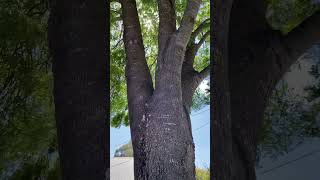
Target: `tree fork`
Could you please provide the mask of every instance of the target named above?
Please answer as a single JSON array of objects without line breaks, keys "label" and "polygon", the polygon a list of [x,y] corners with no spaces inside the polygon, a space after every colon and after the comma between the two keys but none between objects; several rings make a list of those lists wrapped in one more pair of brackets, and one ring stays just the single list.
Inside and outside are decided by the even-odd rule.
[{"label": "tree fork", "polygon": [[[266,104],[276,84],[288,69],[306,49],[311,47],[313,43],[320,39],[319,26],[317,26],[320,18],[318,13],[309,18],[286,36],[280,34],[271,29],[265,19],[265,10],[266,4],[262,1],[253,1],[249,0],[243,1],[235,0],[232,6],[224,1],[216,1],[214,6],[215,10],[214,19],[215,37],[214,43],[215,47],[214,90],[213,94],[214,112],[213,130],[220,131],[213,134],[214,153],[213,157],[214,161],[213,168],[215,179],[250,180],[255,180],[255,172],[254,165],[259,132]],[[226,121],[224,117],[219,115],[229,116],[226,112],[227,107],[220,103],[223,99],[221,97],[228,92],[223,83],[221,83],[221,72],[229,70],[229,78],[225,82],[229,80],[230,85],[231,121]],[[231,157],[226,152],[231,153],[232,161],[228,164],[221,163],[220,159]],[[228,14],[231,10],[230,26],[225,25]],[[231,126],[226,127],[218,122],[229,122]],[[224,131],[232,137],[228,139],[223,136]],[[229,140],[233,144],[226,146],[222,145]],[[229,59],[229,64],[227,67],[223,66]],[[233,151],[226,151],[230,146]],[[225,46],[227,40],[229,45]],[[227,99],[224,103],[228,103]]]},{"label": "tree fork", "polygon": [[[124,39],[127,61],[126,70],[126,74],[128,89],[129,117],[133,142],[135,161],[135,177],[138,179],[180,179],[195,180],[194,153],[194,147],[191,129],[189,114],[185,109],[184,102],[182,95],[181,73],[187,44],[190,38],[194,24],[194,20],[198,12],[201,0],[189,0],[181,26],[177,31],[175,28],[175,15],[173,1],[159,1],[158,7],[161,27],[159,25],[159,52],[157,61],[156,82],[155,90],[153,90],[150,73],[147,67],[138,16],[135,1],[121,0],[124,26]],[[168,13],[173,17],[166,20]],[[192,98],[192,94],[187,95]]]}]

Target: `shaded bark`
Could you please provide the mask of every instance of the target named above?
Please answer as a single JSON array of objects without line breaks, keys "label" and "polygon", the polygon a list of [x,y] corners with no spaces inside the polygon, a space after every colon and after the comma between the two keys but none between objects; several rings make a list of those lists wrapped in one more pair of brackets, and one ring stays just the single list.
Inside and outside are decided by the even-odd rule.
[{"label": "shaded bark", "polygon": [[[218,83],[221,79],[218,72],[225,68],[219,64],[219,60],[229,59],[228,71],[230,90],[231,125],[225,129],[231,137],[230,139],[224,139],[224,141],[229,140],[232,150],[232,162],[229,164],[221,164],[217,156],[224,157],[231,157],[222,150],[231,147],[224,147],[221,141],[213,135],[214,152],[216,147],[221,150],[218,154],[214,155],[214,164],[213,169],[215,178],[220,180],[223,175],[228,179],[237,180],[256,180],[255,167],[256,150],[258,142],[258,138],[266,105],[269,98],[275,86],[289,68],[298,58],[304,52],[311,47],[314,42],[320,40],[319,21],[319,13],[308,19],[292,32],[285,36],[282,35],[278,32],[272,30],[265,20],[265,13],[266,5],[264,1],[253,1],[249,0],[243,1],[235,0],[232,6],[225,7],[231,11],[230,22],[230,27],[219,26],[227,12],[225,11],[219,15],[218,10],[216,19],[217,23],[214,27],[220,34],[224,34],[229,28],[229,37],[216,35],[219,38],[225,38],[228,42],[228,47],[224,46],[224,42],[214,41],[216,56],[217,65],[214,72],[214,77],[216,85],[215,89],[221,89],[227,93],[227,89],[223,89],[224,85]],[[219,99],[212,103],[219,104],[218,111],[222,114],[228,108],[220,104]],[[220,113],[214,112],[219,121],[226,122],[225,117],[216,115]],[[221,8],[227,4],[219,4],[225,1],[219,1],[215,3]],[[228,53],[221,53],[219,47],[222,47],[223,51]],[[213,92],[219,97],[220,92]],[[214,130],[219,130],[214,124]],[[217,57],[220,53],[222,58]]]},{"label": "shaded bark", "polygon": [[213,58],[213,76],[212,81],[213,87],[211,90],[211,107],[213,110],[213,121],[211,127],[211,138],[213,163],[211,167],[213,170],[213,179],[218,180],[230,180],[234,179],[233,164],[231,121],[230,98],[228,71],[228,41],[225,40],[228,39],[230,13],[232,4],[232,0],[225,0],[221,1],[213,1],[213,22],[211,28],[213,31],[213,40],[212,42],[214,47]]},{"label": "shaded bark", "polygon": [[109,156],[107,144],[108,140],[107,123],[106,123],[108,111],[108,99],[107,90],[108,86],[107,73],[107,51],[106,47],[107,31],[107,23],[106,19],[107,5],[104,1],[74,1],[52,0],[50,3],[50,14],[48,34],[50,52],[53,58],[54,95],[55,107],[55,113],[58,136],[59,152],[62,175],[62,180],[86,180],[90,179],[101,180],[105,179],[107,169],[109,166],[108,162]]}]

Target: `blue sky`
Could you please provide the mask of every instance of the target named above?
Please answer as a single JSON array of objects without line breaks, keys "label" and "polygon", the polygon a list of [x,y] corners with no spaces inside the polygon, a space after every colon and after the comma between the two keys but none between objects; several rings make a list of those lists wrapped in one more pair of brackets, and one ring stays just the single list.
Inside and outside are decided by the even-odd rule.
[{"label": "blue sky", "polygon": [[[191,112],[191,119],[193,132],[193,136],[195,145],[195,162],[197,167],[206,168],[210,167],[210,106],[206,106],[201,109],[195,112]],[[110,128],[110,157],[112,158],[115,151],[118,148],[122,145],[130,141],[130,130],[128,127],[122,126],[119,128]]]}]

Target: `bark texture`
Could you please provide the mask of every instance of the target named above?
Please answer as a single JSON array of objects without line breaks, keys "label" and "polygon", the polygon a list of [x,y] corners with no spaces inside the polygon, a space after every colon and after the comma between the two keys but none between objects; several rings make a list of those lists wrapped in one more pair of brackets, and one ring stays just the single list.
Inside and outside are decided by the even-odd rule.
[{"label": "bark texture", "polygon": [[107,128],[108,99],[107,90],[109,81],[107,79],[107,41],[107,3],[100,1],[52,0],[50,3],[50,14],[48,35],[49,41],[49,46],[53,60],[54,91],[55,111],[59,148],[59,153],[63,180],[88,180],[90,179],[101,180],[105,179],[107,169],[109,165],[108,161],[109,157],[107,139],[108,135]]},{"label": "bark texture", "polygon": [[196,72],[193,68],[193,62],[197,49],[200,44],[193,44],[191,49],[186,47],[189,41],[193,30],[194,22],[200,6],[201,0],[189,0],[181,25],[177,31],[176,27],[175,4],[174,0],[158,0],[159,20],[159,31],[158,40],[159,48],[157,60],[157,66],[155,78],[155,87],[153,87],[150,72],[147,65],[141,33],[140,25],[135,1],[129,0],[121,0],[122,10],[122,16],[124,24],[124,39],[127,63],[126,68],[126,75],[128,94],[129,112],[129,116],[135,161],[134,168],[135,178],[138,180],[159,179],[164,180],[195,180],[194,147],[191,128],[191,124],[189,115],[193,93],[201,81],[209,73],[208,68],[201,72]]},{"label": "bark texture", "polygon": [[[320,22],[319,12],[308,19],[292,32],[285,36],[281,35],[279,32],[273,31],[267,23],[265,17],[265,13],[266,5],[264,1],[244,0],[246,1],[234,0],[233,4],[226,7],[225,1],[217,1],[215,6],[217,14],[214,21],[217,21],[214,28],[218,31],[217,38],[223,38],[214,42],[215,48],[216,67],[214,73],[214,77],[216,86],[215,89],[221,89],[225,92],[212,92],[218,96],[214,102],[216,121],[230,122],[226,120],[228,108],[220,104],[219,94],[223,94],[228,93],[227,89],[223,89],[224,85],[221,81],[227,82],[224,78],[219,78],[221,71],[227,67],[221,66],[219,60],[229,61],[228,69],[230,91],[231,127],[223,128],[223,126],[216,128],[214,119],[213,131],[221,129],[228,131],[228,138],[231,133],[231,140],[226,138],[216,139],[216,131],[213,135],[214,150],[217,148],[222,151],[215,150],[219,154],[213,154],[214,158],[213,172],[216,179],[222,179],[220,173],[224,174],[225,179],[238,180],[256,180],[255,167],[256,150],[258,142],[258,138],[265,109],[268,100],[275,86],[292,64],[314,43],[320,40],[319,22]],[[221,163],[221,158],[226,158],[231,157],[226,152],[231,145],[225,146],[221,140],[232,142],[232,163],[228,164]],[[231,9],[229,26],[220,26],[225,22],[225,18]],[[230,35],[218,36],[227,32]],[[228,46],[224,46],[225,41],[228,41]],[[223,116],[216,115],[223,114]],[[223,12],[219,11],[220,8]]]},{"label": "bark texture", "polygon": [[213,172],[213,179],[218,180],[232,180],[235,174],[233,171],[233,157],[231,123],[231,118],[230,101],[228,65],[229,61],[228,56],[228,40],[229,23],[232,0],[225,0],[223,1],[217,1],[213,2],[213,21],[212,25],[213,33],[213,41],[214,51],[213,56],[214,60],[213,69],[213,82],[212,80],[213,87],[211,93],[212,97],[211,104],[213,111],[213,121],[211,131],[211,138],[213,162],[212,166]]}]

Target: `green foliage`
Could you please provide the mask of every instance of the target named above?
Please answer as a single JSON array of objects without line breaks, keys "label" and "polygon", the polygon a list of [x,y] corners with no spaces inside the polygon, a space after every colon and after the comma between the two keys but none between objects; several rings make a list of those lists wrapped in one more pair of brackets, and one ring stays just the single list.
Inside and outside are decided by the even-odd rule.
[{"label": "green foliage", "polygon": [[10,178],[10,180],[22,180],[41,179],[54,180],[58,180],[60,179],[59,160],[56,158],[50,159],[46,156],[42,156],[42,157],[34,161],[24,162],[20,164],[21,168],[18,169]]},{"label": "green foliage", "polygon": [[[123,40],[123,28],[121,16],[121,5],[117,2],[111,2],[110,34],[111,36],[110,42],[111,62],[110,82],[111,86],[110,88],[111,110],[111,121],[110,125],[113,127],[119,127],[122,125],[129,126],[127,108],[127,94],[125,75],[125,62],[126,64]],[[154,78],[156,66],[156,61],[158,53],[158,25],[159,21],[158,16],[157,4],[155,0],[137,0],[137,5],[142,33],[146,56],[148,65],[154,82]],[[210,51],[209,37],[206,41],[198,53],[195,62],[195,70],[201,70],[209,64]],[[210,5],[209,0],[204,0],[196,21],[195,28],[204,20],[210,17]],[[176,0],[177,29],[183,16],[184,10],[186,6],[186,0]],[[204,97],[200,97],[200,93],[195,97],[198,98],[197,104],[199,104],[201,99],[207,99]],[[202,94],[202,96],[207,96],[209,95]],[[200,39],[196,39],[197,42]],[[200,37],[204,34],[203,32]]]},{"label": "green foliage", "polygon": [[259,155],[263,157],[267,156],[276,157],[283,154],[287,153],[294,147],[300,143],[302,139],[298,137],[304,137],[307,135],[305,131],[310,124],[302,117],[305,112],[302,108],[303,104],[301,100],[297,97],[292,94],[285,83],[280,88],[276,90],[270,99],[266,110],[261,133],[260,136]]},{"label": "green foliage", "polygon": [[305,89],[309,95],[306,97],[308,101],[312,101],[320,97],[320,70],[319,72],[320,64],[320,45],[319,43],[315,45],[315,47],[311,53],[310,51],[310,55],[309,58],[316,60],[316,62],[315,64],[311,66],[311,68],[309,72],[314,78],[316,81],[316,83],[314,85],[306,87]]},{"label": "green foliage", "polygon": [[[313,90],[319,85],[319,79],[316,79],[314,89],[306,88],[310,95],[307,97],[301,97],[291,93],[286,84],[284,84],[277,89],[276,90],[270,99],[265,113],[258,149],[258,160],[262,157],[271,157],[275,158],[289,152],[299,145],[307,138],[320,137],[320,129],[319,122],[316,121],[320,111],[320,103],[316,101],[320,96],[320,94],[316,94]],[[311,71],[311,75],[318,77],[317,73],[314,75],[314,66]],[[308,103],[304,100],[306,99],[310,102]]]},{"label": "green foliage", "polygon": [[128,143],[121,146],[120,148],[116,149],[114,157],[133,157],[133,152],[132,143],[131,141],[129,142]]},{"label": "green foliage", "polygon": [[193,103],[191,108],[193,111],[197,111],[201,109],[202,108],[204,107],[202,106],[209,105],[210,103],[210,94],[209,90],[210,92],[209,86],[210,88],[210,81],[207,81],[207,82],[206,86],[207,84],[208,89],[205,89],[203,90],[199,88],[197,88],[193,96],[193,100],[192,101]]},{"label": "green foliage", "polygon": [[278,87],[270,98],[265,114],[258,148],[258,155],[257,159],[265,157],[271,157],[275,158],[279,156],[287,153],[299,145],[308,138],[320,137],[320,127],[319,120],[320,104],[319,100],[320,96],[319,92],[320,76],[318,69],[320,65],[320,47],[318,43],[314,47],[307,51],[302,60],[314,63],[310,70],[310,75],[314,77],[313,85],[305,88],[307,96],[295,95],[288,87],[285,83]]},{"label": "green foliage", "polygon": [[20,162],[22,163],[18,164],[19,168],[10,176],[6,178],[13,180],[20,180],[24,179],[28,180],[35,179],[60,180],[60,173],[59,160],[56,152],[53,153],[46,155],[44,155],[32,161]]},{"label": "green foliage", "polygon": [[52,90],[52,77],[47,46],[47,1],[43,1],[27,0],[23,1],[13,0],[2,0],[0,3],[0,145],[0,175],[5,173],[14,164],[18,164],[16,171],[11,179],[29,179],[42,173],[42,170],[45,166],[44,160],[39,160],[48,153],[48,148],[56,146],[56,136]]},{"label": "green foliage", "polygon": [[196,168],[196,180],[209,180],[210,178],[210,171],[208,167],[208,169],[204,169]]},{"label": "green foliage", "polygon": [[283,34],[287,34],[301,23],[310,16],[320,9],[320,3],[315,3],[314,1],[310,0],[267,0],[268,2],[268,6],[266,14],[266,17],[269,23],[272,27],[272,28],[276,30],[280,30]]}]

